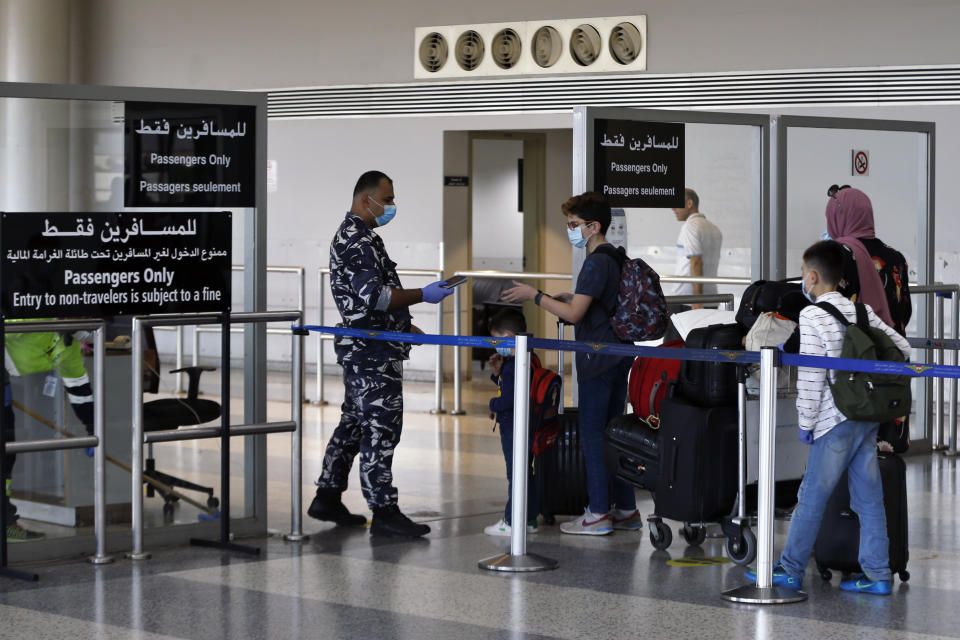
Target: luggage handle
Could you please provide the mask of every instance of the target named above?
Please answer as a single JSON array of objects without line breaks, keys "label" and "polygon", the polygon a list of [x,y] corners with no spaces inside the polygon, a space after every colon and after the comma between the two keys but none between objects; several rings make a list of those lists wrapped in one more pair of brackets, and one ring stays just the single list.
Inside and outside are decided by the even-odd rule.
[{"label": "luggage handle", "polygon": [[676,475],[677,451],[677,447],[673,445],[670,449],[669,457],[667,463],[668,476],[667,479],[668,485],[671,486],[674,484]]}]

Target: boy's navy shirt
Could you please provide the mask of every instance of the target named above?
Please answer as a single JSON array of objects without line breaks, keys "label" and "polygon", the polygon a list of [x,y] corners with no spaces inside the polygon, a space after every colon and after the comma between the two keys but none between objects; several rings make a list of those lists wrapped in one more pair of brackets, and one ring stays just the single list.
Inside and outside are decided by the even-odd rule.
[{"label": "boy's navy shirt", "polygon": [[[589,296],[593,299],[584,316],[574,327],[576,340],[581,341],[618,344],[620,340],[613,331],[610,321],[611,316],[616,309],[621,273],[620,265],[613,257],[605,253],[594,250],[584,261],[576,284],[575,293]],[[620,364],[624,359],[619,356],[609,356],[596,353],[584,353],[578,351],[575,355],[578,383],[597,377]]]},{"label": "boy's navy shirt", "polygon": [[515,358],[511,356],[505,358],[499,375],[491,374],[491,380],[498,385],[498,395],[489,401],[489,410],[495,414],[497,423],[502,427],[506,425],[511,429],[513,425],[514,394]]}]

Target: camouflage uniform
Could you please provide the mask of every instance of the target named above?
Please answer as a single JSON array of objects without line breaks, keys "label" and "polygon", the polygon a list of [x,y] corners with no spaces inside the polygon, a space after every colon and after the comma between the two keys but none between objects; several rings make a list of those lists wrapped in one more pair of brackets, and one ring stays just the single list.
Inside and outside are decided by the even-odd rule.
[{"label": "camouflage uniform", "polygon": [[[343,368],[345,392],[341,419],[327,446],[318,488],[345,491],[353,461],[359,451],[362,491],[371,509],[396,505],[397,491],[392,484],[392,458],[402,430],[402,361],[408,358],[410,345],[337,336],[335,342],[336,357]],[[340,327],[407,332],[411,326],[411,317],[407,307],[387,310],[393,288],[401,288],[395,263],[389,259],[381,238],[358,216],[349,212],[334,237],[330,251],[331,290],[343,321]]]}]

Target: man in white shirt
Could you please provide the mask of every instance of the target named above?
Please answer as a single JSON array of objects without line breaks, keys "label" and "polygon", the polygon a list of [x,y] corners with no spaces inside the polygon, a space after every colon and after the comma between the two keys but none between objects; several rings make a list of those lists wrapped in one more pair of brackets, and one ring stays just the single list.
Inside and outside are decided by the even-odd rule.
[{"label": "man in white shirt", "polygon": [[[719,228],[699,212],[699,197],[694,190],[687,188],[685,192],[685,205],[683,209],[673,208],[677,220],[683,223],[677,242],[677,251],[675,275],[682,276],[717,276],[722,242],[722,234]],[[674,286],[672,295],[713,294],[717,292],[716,285],[711,285],[682,283]]]}]

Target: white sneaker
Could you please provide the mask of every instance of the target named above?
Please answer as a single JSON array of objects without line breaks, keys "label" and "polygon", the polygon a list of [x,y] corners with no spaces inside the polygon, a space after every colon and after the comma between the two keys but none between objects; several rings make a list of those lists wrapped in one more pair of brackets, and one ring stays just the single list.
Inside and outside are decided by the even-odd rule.
[{"label": "white sneaker", "polygon": [[596,536],[607,535],[613,533],[612,518],[610,514],[595,514],[587,511],[582,516],[561,524],[560,529],[562,533],[578,535],[592,535]]},{"label": "white sneaker", "polygon": [[627,511],[627,510],[614,509],[610,513],[612,520],[612,525],[614,530],[640,531],[643,527],[643,520],[638,510]]},{"label": "white sneaker", "polygon": [[[512,533],[512,529],[510,524],[506,523],[505,519],[501,519],[496,523],[484,528],[484,533],[491,536],[510,537]],[[534,534],[538,533],[538,526],[535,524],[527,524],[527,534]]]}]

